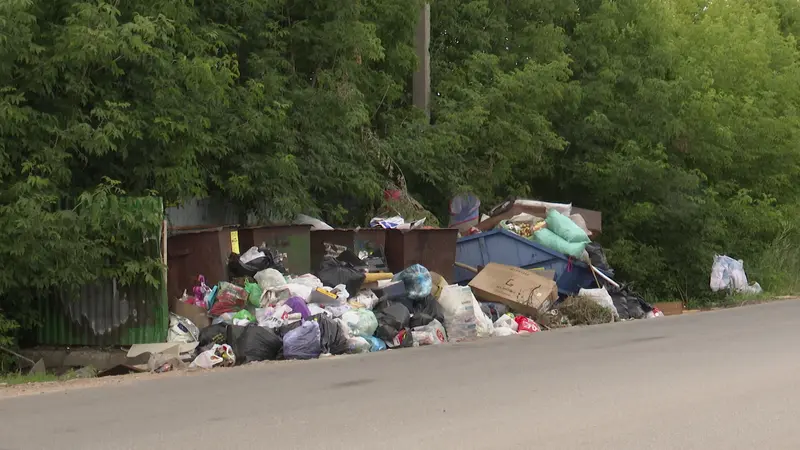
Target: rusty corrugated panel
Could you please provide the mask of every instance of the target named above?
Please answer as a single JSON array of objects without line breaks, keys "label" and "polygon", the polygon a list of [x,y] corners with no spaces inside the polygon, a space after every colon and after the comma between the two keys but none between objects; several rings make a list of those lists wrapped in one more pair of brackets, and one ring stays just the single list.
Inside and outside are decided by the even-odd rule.
[{"label": "rusty corrugated panel", "polygon": [[[168,325],[167,281],[162,273],[159,286],[155,287],[144,282],[126,286],[121,285],[114,280],[99,280],[72,293],[56,292],[50,297],[41,299],[39,306],[42,324],[37,331],[37,343],[41,345],[73,346],[77,345],[96,346],[113,346],[166,341]],[[143,241],[143,245],[147,245],[146,253],[156,257],[161,255],[162,228],[158,226]],[[154,198],[130,198],[130,202],[137,207],[151,208],[155,211],[162,211],[161,200]]]}]

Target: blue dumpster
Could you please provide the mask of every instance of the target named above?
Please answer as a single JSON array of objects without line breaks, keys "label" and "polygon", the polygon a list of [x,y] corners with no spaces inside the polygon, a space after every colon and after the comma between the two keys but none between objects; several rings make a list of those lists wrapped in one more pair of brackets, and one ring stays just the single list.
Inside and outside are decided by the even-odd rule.
[{"label": "blue dumpster", "polygon": [[[490,263],[496,263],[530,269],[539,268],[555,271],[555,280],[558,286],[559,295],[564,296],[574,295],[582,288],[589,288],[596,287],[596,283],[590,267],[584,263],[561,253],[538,244],[506,230],[495,230],[488,232],[465,237],[458,240],[456,248],[456,262],[475,267],[484,266]],[[476,274],[461,268],[455,267],[455,282],[459,284],[467,284]]]}]

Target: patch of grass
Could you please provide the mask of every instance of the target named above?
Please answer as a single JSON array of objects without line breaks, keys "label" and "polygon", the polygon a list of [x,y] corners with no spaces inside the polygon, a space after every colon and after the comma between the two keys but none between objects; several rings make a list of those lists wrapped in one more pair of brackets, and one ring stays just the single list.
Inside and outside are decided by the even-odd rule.
[{"label": "patch of grass", "polygon": [[570,297],[566,299],[557,307],[560,313],[569,318],[569,322],[573,325],[593,325],[614,322],[614,314],[611,309],[602,306],[590,299],[578,297]]},{"label": "patch of grass", "polygon": [[15,385],[33,383],[59,381],[59,377],[57,375],[48,373],[38,374],[10,373],[11,374],[0,375],[0,384]]}]

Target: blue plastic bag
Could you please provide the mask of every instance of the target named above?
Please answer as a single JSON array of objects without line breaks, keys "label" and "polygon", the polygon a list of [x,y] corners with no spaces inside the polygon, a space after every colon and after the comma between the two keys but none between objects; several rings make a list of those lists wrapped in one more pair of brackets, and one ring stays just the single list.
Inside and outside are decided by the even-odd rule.
[{"label": "blue plastic bag", "polygon": [[414,300],[423,299],[430,295],[432,290],[432,281],[430,273],[426,267],[416,264],[407,268],[393,277],[393,281],[403,281],[408,298]]},{"label": "blue plastic bag", "polygon": [[387,349],[386,343],[382,340],[374,336],[370,336],[362,335],[362,337],[367,340],[370,345],[370,352],[382,351]]}]

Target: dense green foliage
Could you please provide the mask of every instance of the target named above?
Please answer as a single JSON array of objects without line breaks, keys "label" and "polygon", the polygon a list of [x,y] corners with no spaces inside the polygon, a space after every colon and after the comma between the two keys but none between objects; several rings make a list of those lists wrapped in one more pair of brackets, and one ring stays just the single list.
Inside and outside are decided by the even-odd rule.
[{"label": "dense green foliage", "polygon": [[[55,287],[74,286],[99,276],[152,277],[158,261],[127,259],[119,233],[143,233],[159,220],[157,213],[119,200],[119,195],[157,196],[170,203],[197,196],[216,195],[268,217],[309,211],[333,222],[362,224],[377,207],[388,183],[403,186],[427,208],[444,219],[450,196],[469,189],[489,205],[509,195],[568,202],[605,212],[603,242],[621,278],[638,283],[638,289],[655,296],[706,296],[712,254],[720,251],[746,260],[749,273],[776,291],[796,288],[796,233],[791,220],[800,202],[800,84],[800,4],[794,0],[506,0],[432,0],[432,121],[411,106],[410,80],[417,63],[412,39],[421,0],[341,0],[333,3],[302,0],[3,0],[0,4],[0,215],[4,239],[0,244],[0,345],[13,327],[36,323],[28,304]],[[67,198],[79,199],[74,208],[63,208]]]}]

